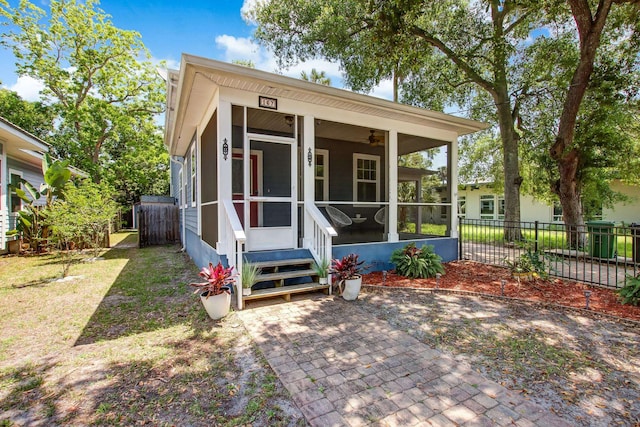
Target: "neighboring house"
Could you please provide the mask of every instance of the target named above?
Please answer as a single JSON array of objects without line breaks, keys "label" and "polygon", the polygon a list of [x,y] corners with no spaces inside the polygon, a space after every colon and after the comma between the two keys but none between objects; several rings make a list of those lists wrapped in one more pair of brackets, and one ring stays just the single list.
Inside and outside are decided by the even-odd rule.
[{"label": "neighboring house", "polygon": [[[458,195],[458,215],[463,218],[478,220],[482,219],[493,220],[504,220],[504,194],[496,194],[492,187],[492,183],[485,182],[472,184],[463,184],[459,186]],[[602,207],[592,207],[594,218],[625,224],[640,223],[640,187],[626,184],[616,180],[611,185],[611,189],[628,197],[628,201],[616,203],[612,208]],[[558,201],[552,204],[536,199],[529,195],[521,195],[521,220],[527,222],[539,221],[548,223],[555,222],[562,222],[562,207]]]},{"label": "neighboring house", "polygon": [[10,184],[18,184],[21,177],[38,189],[43,182],[42,165],[43,153],[49,152],[49,145],[43,141],[18,127],[0,116],[0,251],[6,250],[8,239],[6,235],[7,231],[15,228],[17,212],[22,209],[22,201],[15,193],[10,191]]},{"label": "neighboring house", "polygon": [[[199,266],[221,260],[239,269],[245,257],[258,254],[284,257],[309,252],[315,259],[336,258],[354,251],[371,266],[370,271],[388,268],[391,251],[411,241],[432,244],[445,261],[457,259],[456,200],[457,178],[457,138],[487,127],[481,123],[245,67],[183,54],[180,70],[168,72],[165,142],[172,157],[171,187],[180,207],[182,245]],[[422,202],[419,190],[413,202],[398,203],[399,182],[418,182],[431,171],[397,167],[399,157],[436,150],[446,161],[443,197]],[[436,224],[430,228],[427,221],[434,208],[438,212]]]}]

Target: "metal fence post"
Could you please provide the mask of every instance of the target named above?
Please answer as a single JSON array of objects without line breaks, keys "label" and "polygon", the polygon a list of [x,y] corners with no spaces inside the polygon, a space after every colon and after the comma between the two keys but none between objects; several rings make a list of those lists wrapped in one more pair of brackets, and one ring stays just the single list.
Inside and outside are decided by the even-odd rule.
[{"label": "metal fence post", "polygon": [[538,246],[539,232],[539,221],[536,220],[534,224],[535,229],[534,236],[534,252],[537,253],[539,248]]}]

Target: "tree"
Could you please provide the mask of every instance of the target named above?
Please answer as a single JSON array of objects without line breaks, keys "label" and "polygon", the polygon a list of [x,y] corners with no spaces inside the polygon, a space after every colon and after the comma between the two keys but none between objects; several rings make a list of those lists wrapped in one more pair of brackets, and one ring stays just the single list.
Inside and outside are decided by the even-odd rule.
[{"label": "tree", "polygon": [[300,77],[301,79],[315,83],[324,85],[329,86],[331,85],[331,79],[326,75],[325,71],[319,72],[313,67],[309,75],[303,70]]},{"label": "tree", "polygon": [[[626,2],[631,9],[625,13],[631,18],[629,30],[639,30],[637,9],[632,7],[639,5],[639,0],[600,0],[596,3],[585,0],[568,0],[578,33],[579,47],[579,57],[566,93],[561,114],[559,118],[555,141],[549,152],[558,167],[559,177],[555,192],[559,195],[563,210],[564,219],[569,229],[580,229],[583,224],[581,197],[582,184],[581,176],[585,142],[590,144],[595,141],[585,141],[576,143],[575,137],[581,106],[593,75],[597,54],[605,33],[605,28],[615,3],[622,4]],[[583,234],[567,232],[571,247],[581,246]],[[630,53],[638,55],[637,39]],[[621,20],[616,23],[621,26]],[[620,38],[624,43],[624,38]]]},{"label": "tree", "polygon": [[[543,20],[539,1],[505,2],[499,0],[471,3],[455,0],[428,3],[399,0],[380,2],[329,0],[321,2],[309,2],[302,0],[273,0],[269,2],[257,2],[249,17],[258,23],[255,38],[271,47],[283,65],[319,56],[339,61],[346,75],[346,84],[357,90],[369,90],[383,79],[394,78],[401,82],[404,102],[441,110],[450,103],[470,107],[472,117],[487,119],[498,124],[502,146],[504,172],[506,221],[516,223],[520,222],[520,188],[522,181],[519,170],[517,119],[520,113],[518,100],[511,97],[512,76],[518,75],[518,48],[529,42],[531,26]],[[519,227],[508,227],[506,237],[512,239],[520,238]]]},{"label": "tree", "polygon": [[164,107],[164,94],[163,85],[137,32],[118,29],[109,21],[110,17],[97,7],[98,0],[51,0],[49,14],[25,0],[15,9],[0,6],[0,13],[10,20],[18,30],[7,33],[7,38],[18,61],[17,68],[19,76],[27,75],[42,81],[45,87],[43,96],[52,101],[60,123],[51,142],[58,157],[71,159],[73,165],[89,172],[96,182],[102,178],[104,148],[117,136],[141,120],[152,121],[155,115],[162,112]]},{"label": "tree", "polygon": [[73,259],[70,251],[73,247],[80,251],[86,245],[93,250],[96,258],[105,239],[109,224],[114,218],[117,211],[117,206],[112,196],[112,189],[103,183],[99,185],[87,180],[78,186],[68,183],[64,191],[64,198],[57,199],[46,211],[46,216],[52,227],[53,236],[62,251],[61,255],[65,258],[63,277],[67,275]]},{"label": "tree", "polygon": [[256,68],[255,64],[252,60],[242,59],[238,59],[230,61],[234,64],[244,66],[250,68]]},{"label": "tree", "polygon": [[46,141],[51,135],[54,128],[54,119],[55,115],[52,108],[41,102],[31,102],[23,100],[17,93],[6,89],[0,89],[0,116],[37,137]]}]

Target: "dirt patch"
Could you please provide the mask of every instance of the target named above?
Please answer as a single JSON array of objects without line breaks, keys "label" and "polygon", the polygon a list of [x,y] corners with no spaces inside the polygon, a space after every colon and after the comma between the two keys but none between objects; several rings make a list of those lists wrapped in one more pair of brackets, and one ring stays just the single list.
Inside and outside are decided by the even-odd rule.
[{"label": "dirt patch", "polygon": [[381,272],[366,274],[363,278],[363,284],[390,287],[403,287],[425,289],[437,288],[480,293],[490,295],[501,296],[549,304],[553,304],[580,309],[585,309],[586,305],[585,291],[590,291],[589,306],[589,311],[640,321],[640,307],[621,304],[615,291],[566,280],[552,278],[545,280],[539,278],[529,281],[523,281],[519,282],[511,277],[508,269],[479,263],[471,261],[456,261],[445,264],[445,274],[438,280],[434,278],[428,279],[411,279],[389,272],[385,275]]}]

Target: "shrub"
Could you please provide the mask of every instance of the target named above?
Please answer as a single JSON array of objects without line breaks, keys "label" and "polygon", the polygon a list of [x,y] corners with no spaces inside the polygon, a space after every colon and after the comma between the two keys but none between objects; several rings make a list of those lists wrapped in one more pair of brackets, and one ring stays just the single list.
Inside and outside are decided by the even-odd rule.
[{"label": "shrub", "polygon": [[640,274],[634,277],[627,275],[625,282],[625,286],[617,291],[623,304],[630,304],[636,306],[640,305]]},{"label": "shrub", "polygon": [[433,250],[433,246],[429,245],[424,245],[419,250],[414,243],[410,243],[403,248],[395,250],[392,254],[390,261],[395,265],[397,273],[403,276],[411,278],[426,278],[435,277],[437,273],[444,274],[444,268],[441,263],[442,259]]}]

